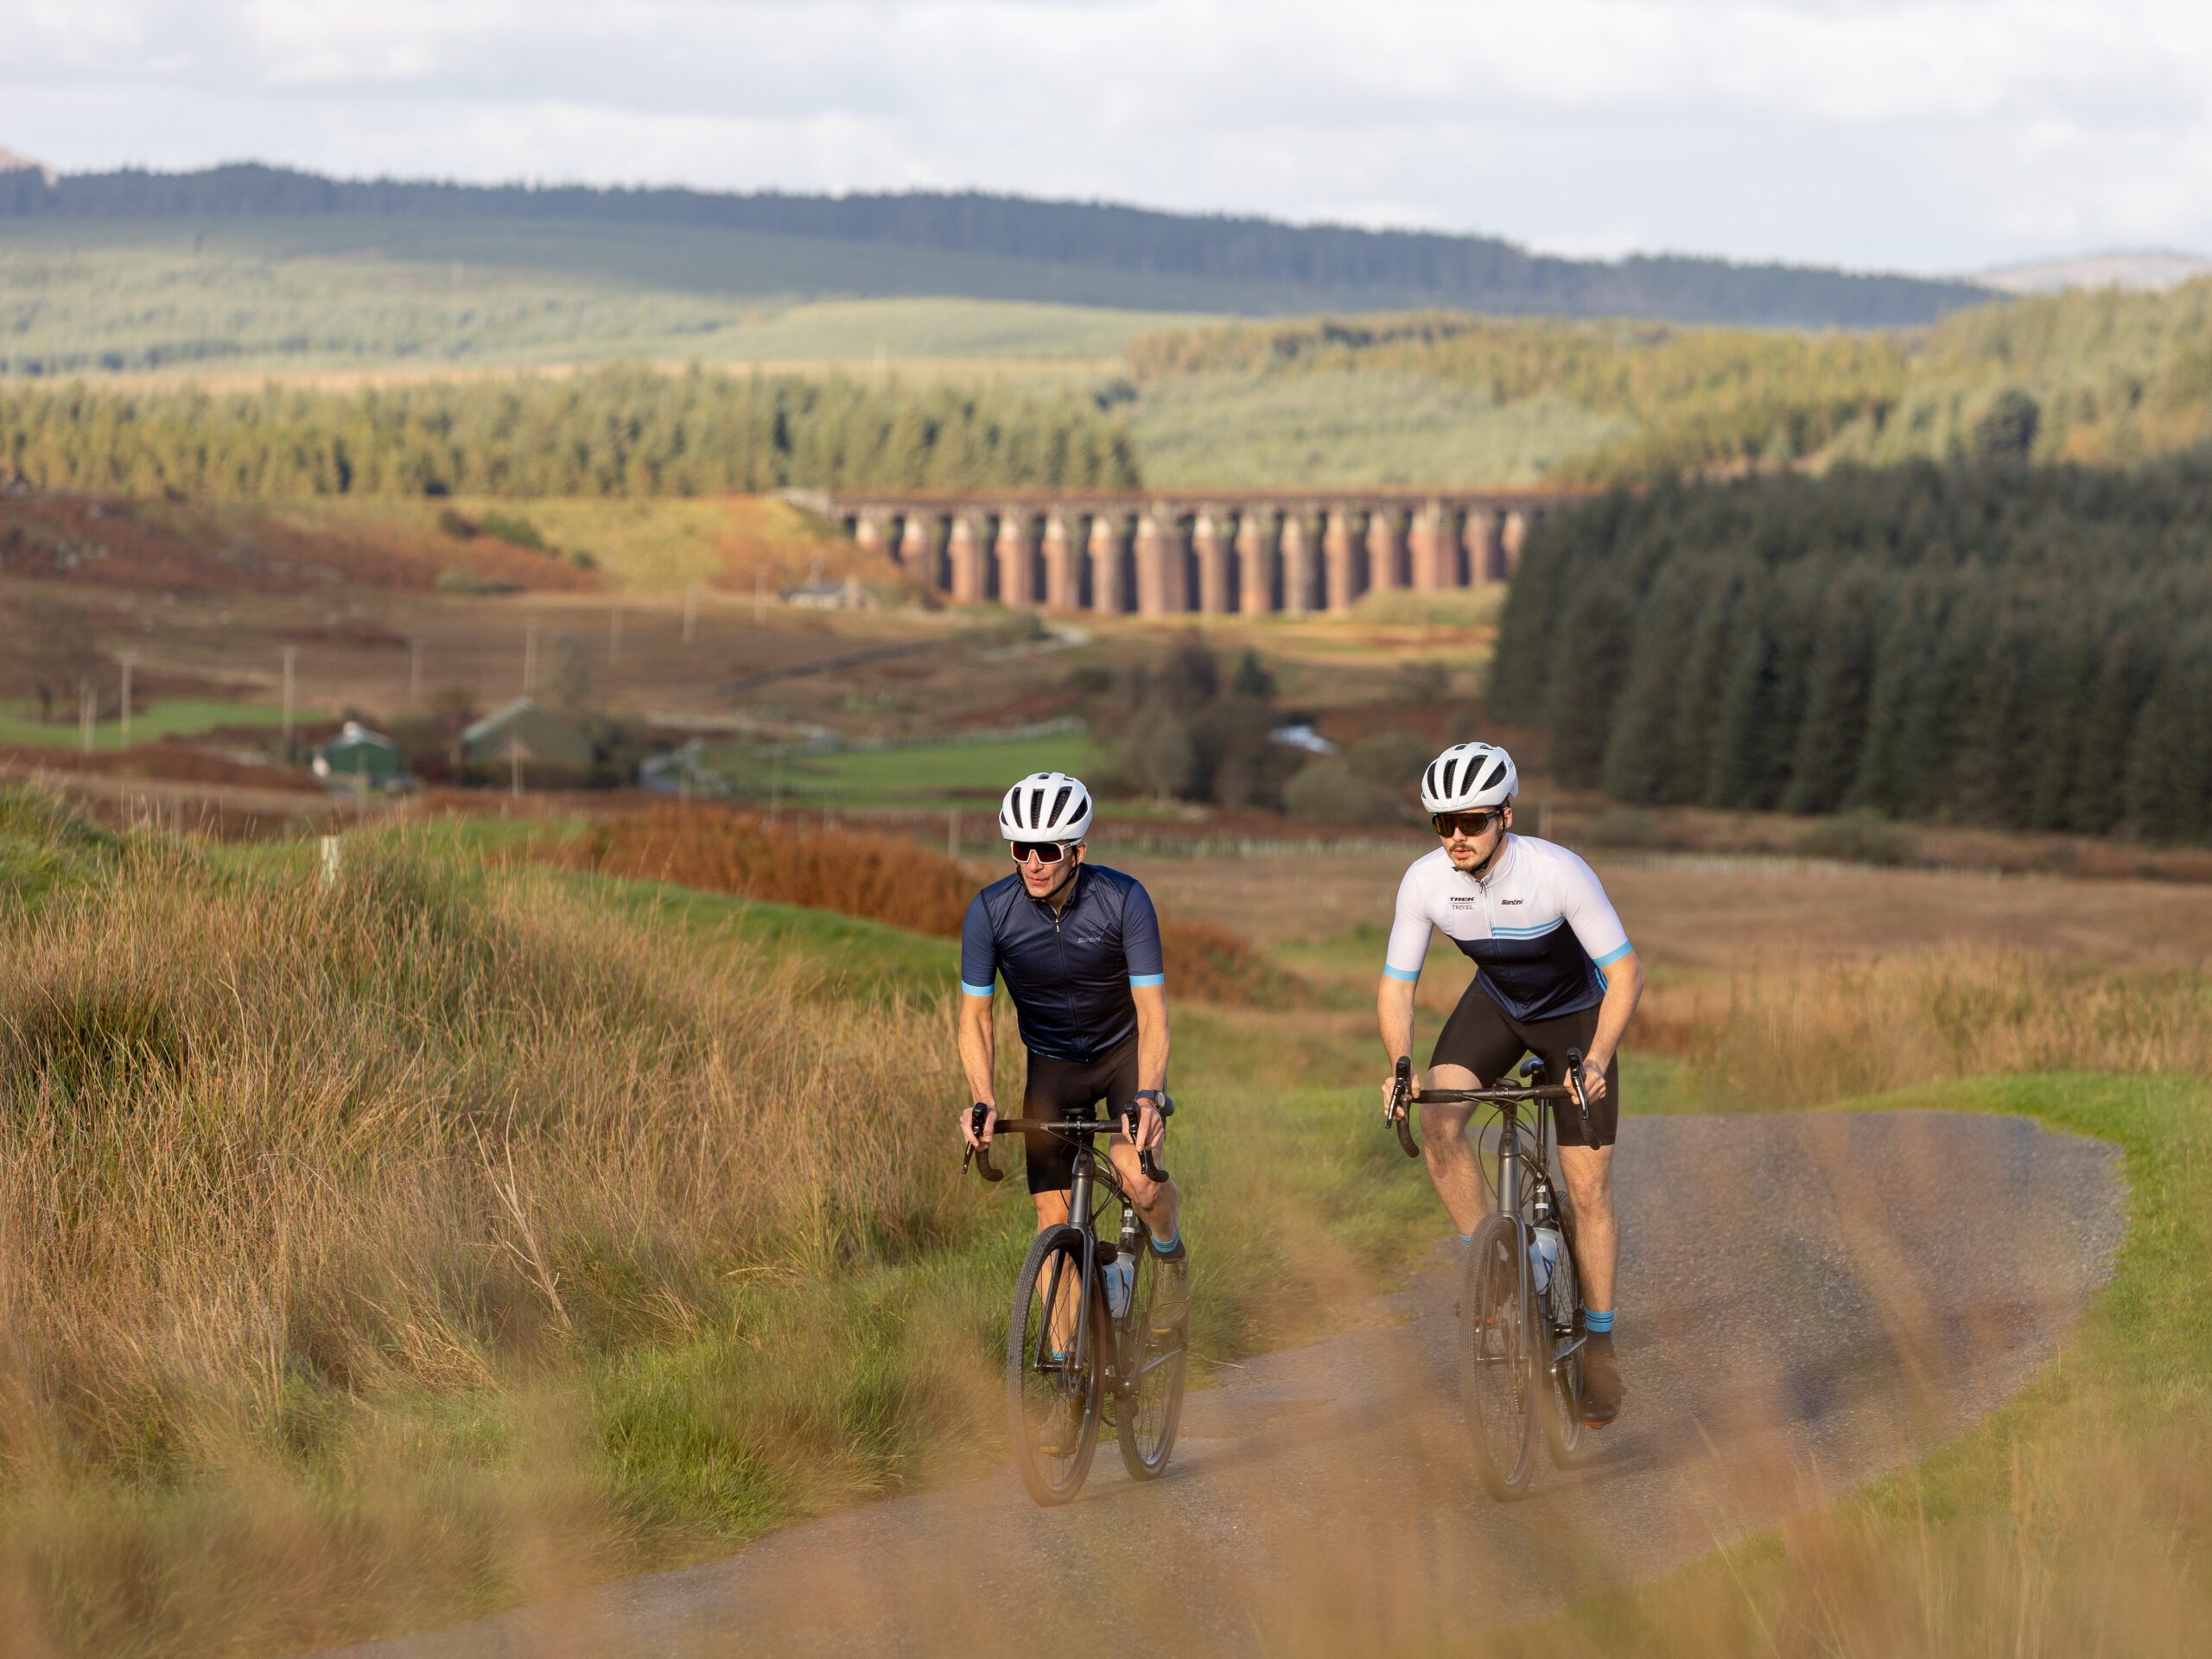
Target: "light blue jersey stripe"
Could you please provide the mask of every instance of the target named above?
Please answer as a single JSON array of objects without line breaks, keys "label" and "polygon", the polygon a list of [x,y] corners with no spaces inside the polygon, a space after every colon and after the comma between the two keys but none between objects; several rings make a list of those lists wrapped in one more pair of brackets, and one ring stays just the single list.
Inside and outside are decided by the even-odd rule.
[{"label": "light blue jersey stripe", "polygon": [[1417,982],[1420,976],[1420,969],[1407,970],[1398,969],[1386,963],[1382,969],[1384,976],[1394,980],[1408,982]]},{"label": "light blue jersey stripe", "polygon": [[1160,986],[1164,985],[1165,975],[1161,974],[1132,976],[1128,976],[1128,983],[1133,988],[1141,988]]},{"label": "light blue jersey stripe", "polygon": [[961,986],[962,991],[969,996],[982,998],[991,997],[995,992],[992,985],[976,986],[963,981]]},{"label": "light blue jersey stripe", "polygon": [[1541,937],[1557,930],[1563,923],[1563,918],[1545,925],[1520,927],[1494,927],[1491,931],[1494,937],[1522,938]]},{"label": "light blue jersey stripe", "polygon": [[1596,959],[1593,965],[1601,969],[1620,959],[1631,952],[1634,948],[1631,943],[1624,941],[1623,944],[1603,957]]}]

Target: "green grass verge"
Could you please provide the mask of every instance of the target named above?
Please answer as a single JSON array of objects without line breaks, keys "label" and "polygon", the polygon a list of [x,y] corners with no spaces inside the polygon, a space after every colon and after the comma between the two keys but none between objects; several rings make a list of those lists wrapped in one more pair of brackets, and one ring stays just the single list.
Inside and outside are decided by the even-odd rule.
[{"label": "green grass verge", "polygon": [[[284,720],[282,709],[270,705],[183,699],[154,703],[133,713],[129,736],[132,745],[169,736],[194,736],[227,727],[279,728]],[[44,722],[36,718],[34,709],[23,704],[0,705],[0,744],[35,747],[79,749],[83,740],[76,722]],[[119,720],[97,721],[93,729],[93,748],[99,752],[117,752],[124,747]],[[315,723],[328,717],[316,711],[296,711],[295,719],[302,724]]]}]

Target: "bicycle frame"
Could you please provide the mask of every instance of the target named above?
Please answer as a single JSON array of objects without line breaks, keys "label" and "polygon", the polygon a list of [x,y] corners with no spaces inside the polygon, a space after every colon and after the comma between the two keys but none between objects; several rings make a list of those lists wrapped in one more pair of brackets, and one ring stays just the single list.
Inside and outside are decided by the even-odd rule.
[{"label": "bicycle frame", "polygon": [[[1094,1189],[1101,1185],[1124,1205],[1133,1209],[1135,1204],[1089,1138],[1102,1132],[1109,1135],[1135,1117],[1133,1109],[1109,1119],[1000,1119],[994,1132],[1041,1131],[1069,1137],[1076,1153],[1069,1192],[1068,1222],[1083,1237],[1081,1278],[1076,1315],[1075,1341],[1066,1358],[1056,1362],[1042,1344],[1050,1344],[1052,1321],[1049,1315],[1040,1325],[1039,1346],[1031,1360],[1039,1370],[1065,1370],[1072,1366],[1075,1376],[1083,1376],[1090,1338],[1094,1298],[1103,1283],[1103,1269],[1120,1255],[1119,1239],[1102,1248],[1095,1223]],[[972,1160],[987,1180],[995,1182],[1003,1176],[990,1162],[988,1147],[975,1146],[963,1160],[963,1171]],[[1117,1341],[1107,1370],[1108,1382],[1118,1393],[1127,1382],[1119,1351],[1119,1321],[1115,1321]],[[1147,1148],[1140,1154],[1140,1166],[1148,1179],[1163,1183],[1169,1176]],[[1056,1306],[1061,1292],[1056,1262],[1052,1281],[1045,1288],[1045,1305],[1049,1311]],[[1159,1110],[1163,1119],[1173,1113],[1173,1097],[1162,1096]]]}]

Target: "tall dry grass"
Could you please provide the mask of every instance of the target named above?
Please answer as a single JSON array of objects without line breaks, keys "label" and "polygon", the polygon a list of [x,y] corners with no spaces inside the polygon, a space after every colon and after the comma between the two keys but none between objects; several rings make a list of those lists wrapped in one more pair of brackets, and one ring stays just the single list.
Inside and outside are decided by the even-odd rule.
[{"label": "tall dry grass", "polygon": [[[709,809],[668,806],[602,820],[541,855],[561,868],[681,885],[784,903],[832,910],[938,937],[957,938],[977,882],[957,861],[899,837]],[[1179,995],[1230,1007],[1274,1007],[1309,1001],[1307,988],[1229,930],[1204,919],[1162,916],[1161,929],[1172,990]]]},{"label": "tall dry grass", "polygon": [[1808,963],[1803,968],[1654,986],[1639,1011],[1631,1044],[1686,1061],[1697,1084],[1747,1103],[1794,1107],[1964,1077],[2087,1071],[2212,1076],[2212,979],[2202,971],[2115,973],[2072,965],[2047,953],[1958,946],[1856,963]]},{"label": "tall dry grass", "polygon": [[[648,1522],[657,1434],[692,1437],[683,1468],[727,1483],[691,1506],[757,1504],[778,1482],[834,1484],[855,1440],[854,1406],[928,1423],[969,1396],[959,1355],[818,1352],[866,1340],[806,1319],[806,1295],[899,1262],[970,1229],[976,1200],[950,1179],[941,1117],[911,1103],[957,1094],[942,1009],[883,1003],[858,1020],[756,963],[702,978],[693,959],[526,872],[486,885],[376,843],[356,843],[334,887],[226,877],[173,843],[126,840],[99,877],[54,885],[29,909],[0,884],[0,1604],[13,1638],[100,1653],[296,1643],[501,1592],[537,1554],[615,1550]],[[671,1367],[665,1409],[619,1370],[641,1338],[664,1353],[717,1341],[729,1351],[703,1404],[700,1371]]]}]

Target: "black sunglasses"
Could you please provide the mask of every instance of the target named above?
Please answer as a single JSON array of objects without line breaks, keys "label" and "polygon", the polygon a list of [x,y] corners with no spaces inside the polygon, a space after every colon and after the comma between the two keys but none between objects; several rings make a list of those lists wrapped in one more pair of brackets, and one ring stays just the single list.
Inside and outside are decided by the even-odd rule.
[{"label": "black sunglasses", "polygon": [[1067,844],[1052,842],[1015,842],[1011,844],[1012,858],[1018,863],[1025,862],[1033,857],[1039,862],[1048,865],[1059,861],[1066,853]]},{"label": "black sunglasses", "polygon": [[1503,809],[1458,813],[1441,813],[1432,816],[1432,823],[1436,833],[1441,837],[1449,838],[1456,833],[1469,838],[1478,837],[1487,830],[1493,821],[1501,817]]}]

